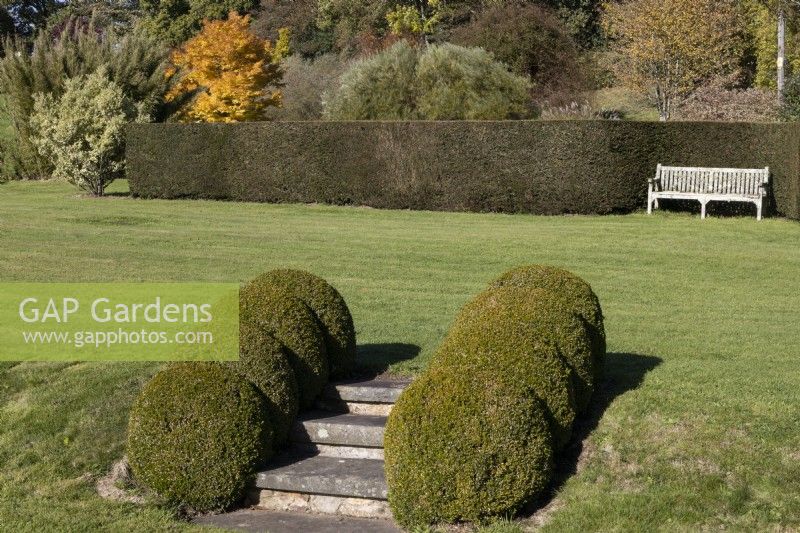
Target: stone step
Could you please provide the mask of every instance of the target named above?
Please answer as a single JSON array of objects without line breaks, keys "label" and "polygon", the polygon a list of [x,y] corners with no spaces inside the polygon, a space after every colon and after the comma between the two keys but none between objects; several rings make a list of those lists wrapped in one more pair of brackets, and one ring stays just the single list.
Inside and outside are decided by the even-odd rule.
[{"label": "stone step", "polygon": [[328,385],[316,404],[317,410],[303,413],[293,426],[290,436],[291,446],[286,454],[272,461],[268,469],[258,474],[253,497],[258,508],[273,511],[300,511],[356,517],[390,518],[384,469],[383,435],[387,417],[393,405],[409,381],[374,380],[355,380],[348,382]]},{"label": "stone step", "polygon": [[340,458],[361,459],[375,459],[384,460],[384,452],[383,448],[364,447],[342,446],[311,443],[293,443],[292,447],[292,451],[308,455],[317,455]]},{"label": "stone step", "polygon": [[[274,512],[311,513],[322,515],[329,515],[388,520],[392,519],[391,511],[387,501],[383,500],[311,494],[263,489],[251,494],[252,505],[261,510]],[[342,527],[340,522],[336,521],[336,531],[354,531],[349,529],[337,529]],[[374,531],[371,527],[363,531]]]},{"label": "stone step", "polygon": [[377,500],[387,500],[387,486],[384,474],[384,461],[374,459],[354,459],[319,456],[299,457],[295,455],[286,455],[273,461],[270,467],[256,476],[256,488],[287,493],[293,493]]},{"label": "stone step", "polygon": [[[244,509],[222,514],[202,514],[192,518],[192,523],[209,526],[231,532],[239,531],[255,533],[303,533],[307,532],[320,533],[404,533],[393,521],[387,519],[332,517],[312,512],[292,512],[296,509],[290,507],[289,511],[281,510]],[[303,508],[298,510],[307,510]]]},{"label": "stone step", "polygon": [[404,389],[410,384],[410,380],[399,380],[371,379],[367,380],[363,379],[329,384],[323,391],[322,398],[330,400],[338,400],[353,403],[363,403],[394,404]]},{"label": "stone step", "polygon": [[318,398],[315,405],[316,409],[338,413],[343,413],[360,414],[378,416],[388,416],[394,404],[382,403],[348,402],[342,400],[325,398]]},{"label": "stone step", "polygon": [[386,420],[385,416],[349,414],[338,414],[322,411],[311,411],[303,414],[293,426],[290,435],[290,441],[298,443],[310,443],[341,446],[376,448],[381,448],[383,444],[383,436]]}]

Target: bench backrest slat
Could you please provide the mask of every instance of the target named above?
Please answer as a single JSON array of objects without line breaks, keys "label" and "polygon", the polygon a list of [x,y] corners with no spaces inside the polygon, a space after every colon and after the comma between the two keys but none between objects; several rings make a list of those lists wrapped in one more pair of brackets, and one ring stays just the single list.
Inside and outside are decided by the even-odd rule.
[{"label": "bench backrest slat", "polygon": [[659,174],[661,190],[697,194],[706,194],[713,193],[718,194],[756,197],[761,195],[761,185],[767,183],[769,178],[769,169],[745,169],[723,168],[681,167],[659,166]]}]

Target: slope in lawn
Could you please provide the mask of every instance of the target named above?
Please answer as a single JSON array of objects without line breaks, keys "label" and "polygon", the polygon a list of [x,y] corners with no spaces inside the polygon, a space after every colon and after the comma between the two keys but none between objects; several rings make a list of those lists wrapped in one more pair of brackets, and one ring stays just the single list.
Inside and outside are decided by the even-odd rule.
[{"label": "slope in lawn", "polygon": [[[598,217],[542,217],[391,211],[315,206],[242,204],[196,201],[145,201],[119,197],[88,200],[61,183],[11,183],[0,186],[0,278],[4,281],[243,281],[276,266],[308,269],[335,284],[350,305],[358,332],[360,364],[412,375],[424,367],[461,305],[501,272],[515,265],[538,262],[564,266],[590,281],[603,303],[610,353],[607,389],[622,393],[614,398],[584,445],[581,467],[561,488],[550,529],[613,529],[729,527],[755,529],[800,527],[800,373],[797,317],[800,306],[800,225],[783,220],[709,219],[669,214]],[[91,482],[122,454],[128,405],[143,382],[157,369],[152,365],[28,364],[0,367],[0,523],[46,526],[58,522],[62,528],[111,523],[125,529],[157,529],[173,523],[167,511],[105,502],[93,495]],[[644,370],[641,361],[659,361]]]}]

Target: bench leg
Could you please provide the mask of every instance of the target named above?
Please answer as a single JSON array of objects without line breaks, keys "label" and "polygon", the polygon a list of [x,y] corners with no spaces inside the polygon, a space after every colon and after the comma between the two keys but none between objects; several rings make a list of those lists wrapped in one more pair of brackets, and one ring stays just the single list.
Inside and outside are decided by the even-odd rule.
[{"label": "bench leg", "polygon": [[653,209],[659,209],[659,203],[658,198],[654,198],[648,197],[648,205],[647,214],[652,214]]},{"label": "bench leg", "polygon": [[762,202],[760,201],[756,203],[757,211],[757,220],[760,221],[762,220],[762,207],[763,209]]},{"label": "bench leg", "polygon": [[705,202],[701,201],[701,219],[705,219],[706,217],[706,212],[707,202]]}]

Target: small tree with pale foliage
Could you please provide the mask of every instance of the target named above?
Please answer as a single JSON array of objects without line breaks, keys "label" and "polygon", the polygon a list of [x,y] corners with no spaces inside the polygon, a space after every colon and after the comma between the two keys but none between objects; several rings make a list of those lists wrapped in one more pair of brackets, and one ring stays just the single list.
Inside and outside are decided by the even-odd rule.
[{"label": "small tree with pale foliage", "polygon": [[406,35],[423,36],[426,40],[428,35],[435,33],[443,15],[442,11],[444,7],[442,0],[427,0],[415,2],[414,5],[395,5],[395,8],[387,14],[386,18],[391,32],[396,35]]},{"label": "small tree with pale foliage", "polygon": [[735,69],[742,50],[741,29],[736,6],[733,0],[625,0],[619,3],[609,1],[605,5],[605,27],[615,49],[623,60],[615,65],[615,74],[624,84],[654,98],[662,120],[668,120],[676,106],[695,89],[711,78],[727,74]]},{"label": "small tree with pale foliage", "polygon": [[65,83],[63,96],[57,98],[50,94],[39,93],[34,96],[34,110],[31,118],[32,140],[39,153],[52,161],[54,168],[53,176],[67,181],[96,196],[102,196],[107,186],[124,173],[124,129],[126,124],[135,121],[143,121],[148,118],[124,93],[120,86],[109,79],[105,68],[101,68],[91,74],[69,79]]}]

